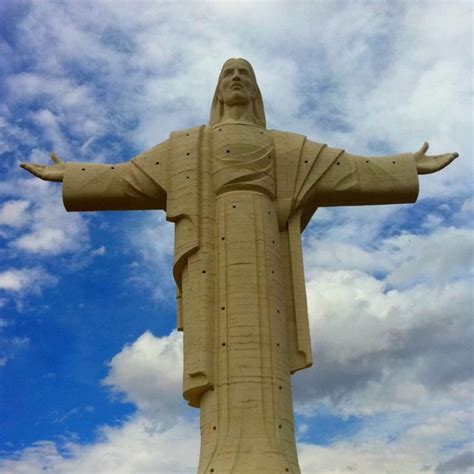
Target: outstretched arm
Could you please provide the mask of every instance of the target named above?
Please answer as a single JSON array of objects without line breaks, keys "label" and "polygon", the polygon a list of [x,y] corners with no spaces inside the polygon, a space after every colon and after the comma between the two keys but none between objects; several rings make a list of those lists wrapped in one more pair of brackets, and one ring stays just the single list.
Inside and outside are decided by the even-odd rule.
[{"label": "outstretched arm", "polygon": [[128,210],[155,209],[166,209],[166,146],[158,145],[127,162],[119,164],[82,163],[72,162],[68,163],[62,162],[54,153],[50,156],[54,164],[47,166],[43,165],[22,163],[20,166],[38,178],[49,181],[63,182],[63,202],[68,211]]},{"label": "outstretched arm", "polygon": [[425,155],[429,145],[425,143],[417,152],[381,157],[367,157],[354,155],[307,140],[301,153],[299,171],[301,185],[297,188],[295,207],[303,210],[303,226],[307,223],[317,208],[327,206],[346,206],[411,203],[416,201],[418,194],[418,175],[436,172],[444,168],[457,157],[458,153],[450,153],[432,156]]}]

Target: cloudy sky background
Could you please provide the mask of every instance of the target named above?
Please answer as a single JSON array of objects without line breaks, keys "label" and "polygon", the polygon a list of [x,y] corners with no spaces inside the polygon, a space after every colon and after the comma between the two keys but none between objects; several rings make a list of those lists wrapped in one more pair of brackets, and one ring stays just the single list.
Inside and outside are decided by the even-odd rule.
[{"label": "cloudy sky background", "polygon": [[427,140],[432,154],[457,151],[461,157],[440,174],[420,177],[420,197],[416,205],[320,209],[304,235],[305,264],[315,366],[293,377],[300,464],[304,473],[419,473],[473,472],[473,368],[472,277],[473,249],[472,74],[472,2],[187,2],[72,2],[4,0],[0,5],[0,467],[2,473],[82,473],[196,472],[199,444],[198,414],[181,400],[181,335],[175,332],[174,288],[171,273],[173,230],[160,212],[67,214],[62,207],[60,185],[34,179],[17,167],[20,161],[47,163],[51,150],[67,161],[121,162],[166,139],[170,131],[206,123],[219,70],[227,57],[245,57],[253,64],[265,102],[268,128],[293,131],[357,154],[379,155],[416,150]]}]

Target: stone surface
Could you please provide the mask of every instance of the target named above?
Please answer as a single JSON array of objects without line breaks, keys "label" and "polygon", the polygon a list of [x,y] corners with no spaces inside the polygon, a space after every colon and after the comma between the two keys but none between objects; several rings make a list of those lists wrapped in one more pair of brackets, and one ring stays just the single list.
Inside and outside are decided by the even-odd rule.
[{"label": "stone surface", "polygon": [[292,404],[291,373],[311,366],[312,362],[300,235],[319,206],[366,205],[415,202],[418,192],[418,175],[437,171],[451,162],[457,153],[426,157],[427,143],[418,152],[384,157],[360,157],[307,139],[299,134],[266,130],[263,101],[251,65],[243,59],[231,59],[224,64],[213,100],[209,125],[171,133],[167,141],[122,164],[64,163],[53,153],[51,166],[21,164],[23,168],[43,179],[63,182],[63,199],[67,211],[162,209],[175,225],[175,250],[173,270],[177,288],[177,327],[184,332],[184,358],[183,395],[190,405],[201,410],[201,449],[199,473],[298,473]]}]

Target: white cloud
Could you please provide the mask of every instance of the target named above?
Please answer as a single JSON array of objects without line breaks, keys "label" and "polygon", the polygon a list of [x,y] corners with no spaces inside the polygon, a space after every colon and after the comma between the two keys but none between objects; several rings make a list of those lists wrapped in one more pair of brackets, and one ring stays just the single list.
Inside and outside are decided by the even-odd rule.
[{"label": "white cloud", "polygon": [[[474,258],[474,242],[472,230],[462,228],[437,226],[430,234],[420,235],[407,232],[378,241],[376,232],[367,230],[373,220],[373,216],[368,212],[366,218],[357,215],[352,219],[348,215],[336,229],[332,228],[320,238],[311,235],[306,239],[305,262],[308,268],[307,280],[316,279],[321,268],[328,270],[340,269],[376,273],[390,273],[385,282],[396,287],[413,285],[414,282],[429,280],[434,283],[441,284],[460,276],[469,274]],[[377,232],[391,223],[378,215]],[[317,231],[317,220],[312,228]],[[371,247],[366,246],[366,242],[371,242]],[[431,219],[429,214],[425,220]],[[355,237],[359,231],[359,238]]]},{"label": "white cloud", "polygon": [[158,429],[168,428],[187,412],[181,393],[182,379],[182,334],[175,331],[168,336],[157,338],[147,331],[132,344],[126,347],[112,359],[109,365],[110,371],[103,383],[111,388],[113,393],[124,395],[124,399],[135,404],[142,415],[146,415],[151,424],[154,419]]},{"label": "white cloud", "polygon": [[474,212],[474,198],[472,197],[470,197],[463,202],[461,209],[461,213],[464,213],[472,215]]},{"label": "white cloud", "polygon": [[427,236],[417,236],[406,234],[386,241],[386,247],[396,250],[399,266],[393,269],[387,282],[393,285],[409,285],[418,279],[429,279],[437,283],[445,283],[458,277],[468,275],[474,262],[474,238],[473,231],[451,227],[449,228],[439,228]]},{"label": "white cloud", "polygon": [[106,251],[107,251],[105,246],[103,245],[95,249],[90,252],[91,256],[101,256],[105,255]]},{"label": "white cloud", "polygon": [[198,462],[199,443],[197,410],[186,407],[181,397],[182,367],[182,336],[175,331],[169,335],[157,339],[148,331],[131,344],[126,346],[109,363],[109,374],[103,382],[114,394],[121,395],[128,401],[137,405],[138,412],[119,426],[100,426],[97,442],[92,444],[80,444],[73,440],[65,442],[62,446],[50,441],[38,441],[31,446],[15,453],[8,459],[0,460],[0,471],[14,474],[39,472],[46,469],[50,472],[59,474],[108,473],[120,474],[139,473],[194,473]]},{"label": "white cloud", "polygon": [[18,294],[38,294],[46,286],[50,286],[56,283],[56,278],[55,278],[39,267],[35,268],[10,269],[0,272],[0,290],[7,292],[12,292]]},{"label": "white cloud", "polygon": [[[431,210],[423,216],[424,222],[439,221],[436,227],[424,226],[422,234],[405,231],[407,214],[400,208],[376,214],[354,210],[323,210],[309,229],[305,247],[307,286],[315,366],[296,375],[293,380],[296,411],[306,415],[305,424],[318,423],[318,414],[325,413],[343,417],[356,416],[360,419],[361,431],[336,437],[329,446],[314,446],[307,442],[300,444],[302,472],[444,472],[445,466],[466,464],[472,436],[471,432],[473,376],[472,361],[472,260],[474,251],[472,233],[467,227],[452,227],[450,222],[471,226],[465,215],[470,204],[468,200],[457,213],[448,205]],[[394,230],[384,237],[389,227]]]},{"label": "white cloud", "polygon": [[194,473],[196,469],[199,444],[196,434],[197,426],[188,422],[179,421],[164,434],[151,429],[146,418],[135,416],[121,427],[103,427],[100,431],[100,439],[96,444],[82,445],[70,441],[61,447],[50,441],[38,441],[31,446],[14,454],[13,458],[6,460],[0,460],[0,471],[12,474],[29,474],[46,470],[54,474],[82,474],[86,473],[115,474],[148,473],[163,474],[172,472],[186,474]]},{"label": "white cloud", "polygon": [[[453,266],[451,261],[434,261],[435,267],[433,274],[422,266],[423,254],[420,261],[412,260],[412,249],[406,253],[399,249],[392,257],[390,246],[383,244],[373,254],[365,271],[381,270],[377,262],[382,262],[386,277],[380,281],[362,270],[334,268],[353,265],[351,258],[333,263],[333,268],[313,267],[307,286],[315,360],[315,367],[296,376],[295,381],[296,392],[295,399],[308,408],[317,409],[318,404],[330,402],[331,409],[346,415],[370,414],[407,407],[417,407],[428,398],[461,382],[472,378],[472,369],[467,362],[471,349],[472,327],[470,317],[473,301],[471,284],[467,278],[471,269],[468,261]],[[414,286],[403,285],[400,289],[390,289],[389,282],[404,283],[401,272],[407,280],[413,276],[404,268],[413,264],[420,268]],[[431,239],[423,239],[426,248],[437,241],[438,235],[434,234]],[[452,395],[445,391],[448,398]]]},{"label": "white cloud", "polygon": [[3,204],[0,208],[0,225],[3,225],[15,228],[21,227],[27,224],[28,216],[25,211],[26,211],[30,203],[25,200],[11,200],[3,203]]},{"label": "white cloud", "polygon": [[86,218],[78,214],[67,213],[64,209],[60,195],[60,187],[53,184],[35,179],[21,179],[15,182],[16,186],[7,190],[8,194],[22,198],[15,202],[25,202],[22,217],[29,227],[20,229],[19,233],[11,236],[9,245],[14,248],[29,253],[44,255],[57,255],[68,252],[87,250],[89,237]]}]

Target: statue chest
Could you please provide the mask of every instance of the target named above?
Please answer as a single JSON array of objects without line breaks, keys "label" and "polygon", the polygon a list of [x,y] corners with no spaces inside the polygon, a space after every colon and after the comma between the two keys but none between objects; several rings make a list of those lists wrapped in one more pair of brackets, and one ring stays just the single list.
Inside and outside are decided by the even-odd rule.
[{"label": "statue chest", "polygon": [[212,165],[213,181],[216,194],[221,194],[228,191],[239,190],[245,190],[261,192],[275,199],[275,174],[273,141],[270,134],[265,130],[256,126],[245,124],[222,124],[215,127],[212,132]]}]

